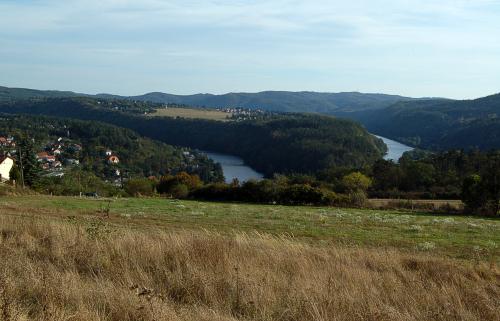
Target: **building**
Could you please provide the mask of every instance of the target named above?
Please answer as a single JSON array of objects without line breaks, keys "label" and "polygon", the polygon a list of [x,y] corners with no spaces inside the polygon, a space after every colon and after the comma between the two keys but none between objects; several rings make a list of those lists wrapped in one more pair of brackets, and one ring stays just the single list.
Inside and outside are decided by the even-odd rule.
[{"label": "building", "polygon": [[3,156],[1,157],[0,158],[0,181],[6,181],[10,180],[10,172],[12,168],[14,165],[14,161],[11,157],[7,156]]},{"label": "building", "polygon": [[108,160],[107,158],[109,164],[118,164],[120,161],[118,157],[116,156],[110,156],[109,158],[108,156]]},{"label": "building", "polygon": [[80,161],[79,163],[79,160],[75,159],[65,159],[64,161],[65,165],[79,165]]},{"label": "building", "polygon": [[40,161],[46,160],[44,159],[49,156],[47,152],[40,152],[38,153],[37,154],[37,159]]}]

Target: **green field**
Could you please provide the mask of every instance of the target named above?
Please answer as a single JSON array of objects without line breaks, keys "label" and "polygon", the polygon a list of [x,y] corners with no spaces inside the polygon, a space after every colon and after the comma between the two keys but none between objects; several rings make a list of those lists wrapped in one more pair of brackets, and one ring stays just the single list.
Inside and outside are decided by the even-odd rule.
[{"label": "green field", "polygon": [[232,114],[212,109],[206,109],[184,108],[178,108],[171,107],[167,108],[159,109],[154,113],[149,116],[158,117],[162,116],[171,117],[176,117],[198,119],[203,119],[223,121],[228,121],[228,119]]},{"label": "green field", "polygon": [[109,207],[109,224],[114,226],[140,229],[157,228],[169,230],[179,230],[204,229],[225,233],[239,232],[254,233],[266,233],[290,237],[317,245],[341,244],[351,246],[399,248],[408,251],[426,252],[460,258],[493,260],[498,261],[500,254],[500,220],[474,217],[440,215],[427,213],[321,207],[302,207],[259,205],[182,201],[158,198],[148,199],[133,198],[127,199],[95,199],[41,196],[0,197],[0,215],[32,217],[44,219],[66,219],[78,220],[84,223],[101,216]]}]

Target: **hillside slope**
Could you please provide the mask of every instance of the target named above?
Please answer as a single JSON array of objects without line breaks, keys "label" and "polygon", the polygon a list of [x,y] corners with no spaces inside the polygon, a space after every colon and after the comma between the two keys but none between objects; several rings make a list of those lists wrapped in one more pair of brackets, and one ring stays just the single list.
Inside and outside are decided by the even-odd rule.
[{"label": "hillside slope", "polygon": [[[386,149],[382,141],[369,134],[362,126],[351,121],[338,119],[328,116],[297,114],[277,115],[261,120],[223,122],[197,119],[177,119],[165,117],[147,117],[123,111],[102,107],[98,100],[89,98],[63,98],[13,102],[0,104],[0,112],[17,114],[22,113],[69,117],[87,120],[97,120],[132,129],[145,136],[178,146],[184,146],[239,156],[249,165],[267,175],[278,173],[312,173],[327,169],[333,166],[364,166],[381,158]],[[123,101],[124,106],[130,104],[130,101]],[[121,101],[114,101],[115,106]]]},{"label": "hillside slope", "polygon": [[400,102],[382,110],[350,113],[338,113],[339,116],[351,118],[363,123],[371,132],[407,143],[422,148],[438,150],[458,148],[471,149],[476,148],[484,150],[500,148],[500,93],[486,97],[473,100],[454,101],[436,100],[404,102]]},{"label": "hillside slope", "polygon": [[46,98],[69,97],[86,96],[85,94],[81,94],[68,91],[46,90],[40,90],[21,88],[12,88],[0,86],[0,101],[10,101],[22,99],[37,98]]},{"label": "hillside slope", "polygon": [[[63,165],[59,169],[68,169],[72,166],[66,167],[68,160],[74,159],[78,161],[81,169],[93,173],[99,177],[109,180],[117,179],[114,171],[119,170],[125,172],[128,177],[138,177],[159,176],[169,174],[175,174],[182,171],[198,175],[206,182],[221,181],[222,175],[221,169],[203,155],[190,151],[191,158],[184,155],[186,150],[172,146],[140,136],[132,130],[111,125],[106,123],[93,121],[86,121],[64,118],[41,116],[0,114],[0,136],[5,137],[13,136],[17,141],[26,136],[33,141],[34,152],[45,152]],[[14,148],[0,146],[0,156],[5,152],[10,152],[16,159],[18,150]],[[107,160],[107,151],[119,158],[119,164],[109,164]],[[47,174],[57,172],[54,167],[47,167],[43,174]]]},{"label": "hillside slope", "polygon": [[159,92],[153,92],[136,96],[123,96],[107,94],[90,95],[65,91],[48,91],[18,88],[0,87],[0,101],[34,98],[89,97],[108,99],[127,99],[137,101],[144,101],[164,104],[169,103],[182,104],[197,107],[236,107],[291,112],[308,112],[331,113],[335,111],[355,111],[385,108],[397,102],[414,100],[412,98],[395,95],[375,94],[368,94],[356,92],[332,93],[275,91],[267,91],[256,93],[231,93],[220,95],[207,94],[177,95]]},{"label": "hillside slope", "polygon": [[193,106],[218,107],[237,107],[277,111],[294,112],[307,112],[330,113],[338,110],[345,111],[380,109],[391,105],[397,102],[412,100],[411,98],[393,95],[375,94],[367,94],[355,92],[335,93],[303,92],[270,91],[255,93],[230,93],[222,95],[200,94],[187,96],[183,96],[159,93],[151,93],[139,96],[129,97],[135,100],[140,100],[161,103],[175,103]]}]

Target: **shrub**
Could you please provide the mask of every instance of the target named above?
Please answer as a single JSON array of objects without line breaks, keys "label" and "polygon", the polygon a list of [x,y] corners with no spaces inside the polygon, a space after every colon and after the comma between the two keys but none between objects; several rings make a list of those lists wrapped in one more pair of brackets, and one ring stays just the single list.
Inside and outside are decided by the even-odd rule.
[{"label": "shrub", "polygon": [[200,178],[196,175],[191,175],[185,172],[180,172],[174,176],[170,175],[166,176],[163,176],[157,186],[157,189],[160,194],[169,194],[173,195],[180,191],[178,185],[184,185],[187,189],[187,194],[183,197],[186,197],[189,192],[198,189],[202,184]]},{"label": "shrub", "polygon": [[155,188],[155,184],[153,180],[142,178],[144,179],[132,179],[127,181],[124,185],[124,189],[128,195],[133,196],[150,196],[154,194]]},{"label": "shrub", "polygon": [[180,199],[185,198],[189,195],[189,189],[187,185],[180,183],[178,183],[173,186],[172,186],[170,190],[170,195],[171,193],[172,197]]},{"label": "shrub", "polygon": [[215,183],[211,184],[205,185],[197,189],[191,193],[191,196],[196,199],[212,200],[223,201],[227,201],[236,200],[234,190],[239,186],[230,185],[223,183]]}]

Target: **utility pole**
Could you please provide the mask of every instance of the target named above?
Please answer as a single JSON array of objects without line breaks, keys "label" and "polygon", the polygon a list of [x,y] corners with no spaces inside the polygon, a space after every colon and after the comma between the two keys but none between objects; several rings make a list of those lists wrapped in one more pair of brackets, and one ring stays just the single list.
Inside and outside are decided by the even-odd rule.
[{"label": "utility pole", "polygon": [[22,158],[23,158],[22,154],[22,150],[20,145],[19,147],[19,155],[20,167],[21,177],[22,187],[24,190],[25,186],[24,173],[24,168]]}]

